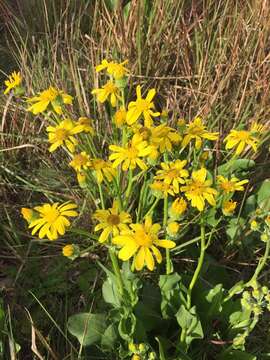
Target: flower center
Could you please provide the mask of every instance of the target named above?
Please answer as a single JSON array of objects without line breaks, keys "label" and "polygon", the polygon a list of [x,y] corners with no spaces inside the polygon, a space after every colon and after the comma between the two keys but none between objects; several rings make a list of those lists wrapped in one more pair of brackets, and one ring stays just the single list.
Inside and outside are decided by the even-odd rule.
[{"label": "flower center", "polygon": [[104,87],[105,90],[108,94],[115,93],[117,89],[115,85],[112,83],[107,83]]},{"label": "flower center", "polygon": [[51,208],[44,217],[47,222],[51,224],[55,222],[59,216],[60,214],[60,213],[57,209]]},{"label": "flower center", "polygon": [[234,186],[233,182],[229,181],[225,181],[227,182],[223,182],[221,185],[222,189],[226,192],[233,192],[234,190]]},{"label": "flower center", "polygon": [[188,130],[188,133],[192,135],[201,135],[204,131],[204,127],[203,127],[196,125],[192,125],[194,126],[190,126]]},{"label": "flower center", "polygon": [[107,223],[109,223],[111,225],[119,225],[120,223],[120,218],[119,216],[114,214],[110,214],[107,218]]},{"label": "flower center", "polygon": [[136,105],[139,111],[140,110],[142,112],[148,110],[149,110],[149,102],[147,100],[143,99],[140,99],[136,101]]},{"label": "flower center", "polygon": [[74,157],[74,161],[77,166],[81,166],[86,165],[87,161],[87,158],[84,156],[80,154],[79,154]]},{"label": "flower center", "polygon": [[150,235],[148,234],[143,230],[140,230],[135,233],[136,242],[138,245],[148,247],[148,248],[152,246],[153,242],[153,241]]},{"label": "flower center", "polygon": [[204,183],[199,181],[197,181],[193,182],[190,186],[191,190],[192,193],[193,191],[194,195],[202,195],[205,191],[205,187]]},{"label": "flower center", "polygon": [[237,137],[240,139],[238,140],[244,141],[248,140],[250,135],[248,131],[241,130],[243,131],[239,131],[237,135]]},{"label": "flower center", "polygon": [[139,131],[140,135],[142,136],[143,140],[147,140],[149,139],[151,135],[151,131],[146,127],[142,127]]},{"label": "flower center", "polygon": [[56,129],[55,133],[55,137],[57,141],[61,141],[65,140],[68,136],[68,130],[67,130],[63,128],[58,128],[60,129]]},{"label": "flower center", "polygon": [[58,92],[57,90],[53,88],[49,88],[49,89],[42,92],[41,95],[42,100],[52,101],[56,99],[55,98],[58,96]]},{"label": "flower center", "polygon": [[130,146],[127,150],[127,157],[130,159],[136,159],[138,156],[138,150],[134,147]]}]

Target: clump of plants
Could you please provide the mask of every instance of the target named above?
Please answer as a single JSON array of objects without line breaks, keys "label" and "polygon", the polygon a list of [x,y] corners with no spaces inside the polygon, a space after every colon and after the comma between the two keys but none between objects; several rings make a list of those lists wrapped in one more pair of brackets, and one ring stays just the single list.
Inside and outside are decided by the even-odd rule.
[{"label": "clump of plants", "polygon": [[[83,196],[91,199],[87,228],[93,235],[89,240],[89,247],[95,242],[108,251],[108,261],[103,257],[96,263],[104,273],[104,281],[100,288],[103,300],[96,305],[95,311],[71,315],[67,325],[69,332],[77,338],[82,347],[95,346],[118,359],[153,359],[170,360],[199,358],[204,347],[212,347],[215,358],[224,359],[241,358],[252,359],[246,349],[249,337],[264,312],[270,310],[270,290],[258,279],[268,260],[270,245],[270,229],[269,204],[270,182],[266,181],[258,188],[250,184],[250,176],[256,164],[252,157],[265,140],[266,126],[254,122],[230,130],[226,136],[215,131],[199,115],[189,121],[168,115],[168,111],[157,112],[154,103],[156,91],[151,89],[143,94],[143,87],[137,84],[135,95],[130,87],[127,61],[120,63],[104,60],[95,68],[103,85],[91,91],[97,102],[97,110],[110,120],[103,135],[94,124],[105,120],[101,114],[97,120],[82,116],[76,120],[71,112],[73,97],[52,86],[31,97],[26,97],[21,74],[14,72],[6,82],[5,94],[20,98],[25,110],[46,120],[49,152],[63,151],[63,160],[72,169]],[[217,272],[215,282],[204,276],[212,265],[211,258],[217,242],[222,242],[223,246],[238,246],[242,234],[246,234],[251,244],[259,244],[264,250],[253,273],[238,281],[232,277],[229,288],[225,286],[222,276]],[[79,216],[81,204],[70,201],[38,204],[33,208],[22,208],[21,212],[33,237],[39,240],[57,241],[62,238]],[[73,261],[78,261],[88,252],[79,242],[64,245],[62,255]],[[182,251],[190,251],[194,260],[192,266],[187,266],[178,258]],[[130,93],[134,96],[132,101],[127,100]]]}]

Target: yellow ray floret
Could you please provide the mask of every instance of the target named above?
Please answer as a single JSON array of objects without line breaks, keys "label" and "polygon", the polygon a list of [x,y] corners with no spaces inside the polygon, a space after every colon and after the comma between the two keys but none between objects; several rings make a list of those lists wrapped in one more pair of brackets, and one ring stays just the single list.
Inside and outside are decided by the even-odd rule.
[{"label": "yellow ray floret", "polygon": [[163,181],[167,184],[172,184],[174,193],[179,193],[179,184],[184,184],[185,182],[184,178],[188,177],[189,174],[187,170],[182,168],[187,164],[187,163],[186,159],[182,161],[178,159],[177,161],[171,162],[166,163],[164,162],[161,163],[162,170],[158,170],[154,179],[158,181]]},{"label": "yellow ray floret", "polygon": [[195,140],[195,147],[196,149],[200,149],[202,145],[202,140],[205,139],[213,141],[218,139],[219,132],[214,132],[212,133],[207,131],[204,126],[201,118],[199,117],[198,117],[194,119],[194,121],[187,124],[186,129],[184,132],[184,137],[182,142],[182,146],[185,147],[193,140]]},{"label": "yellow ray floret", "polygon": [[102,159],[98,159],[96,157],[95,159],[91,159],[91,165],[90,167],[94,172],[98,183],[102,183],[104,180],[105,179],[109,181],[110,183],[115,177],[117,172],[115,168],[113,168],[112,164],[110,161],[106,161]]},{"label": "yellow ray floret", "polygon": [[235,155],[239,155],[245,150],[249,147],[253,147],[252,148],[255,152],[257,151],[258,139],[254,136],[253,136],[251,131],[241,130],[231,130],[230,132],[224,140],[226,143],[226,149],[230,149],[235,148]]},{"label": "yellow ray floret", "polygon": [[128,108],[127,116],[126,120],[128,125],[132,125],[133,124],[142,116],[144,117],[144,124],[147,128],[148,127],[152,126],[153,122],[153,121],[152,117],[156,117],[160,115],[160,113],[158,112],[154,112],[154,104],[152,101],[156,93],[156,89],[150,89],[145,99],[142,98],[141,93],[141,88],[139,84],[136,88],[137,99],[136,100],[129,103]]},{"label": "yellow ray floret", "polygon": [[152,224],[152,220],[151,217],[146,217],[144,224],[131,224],[130,227],[131,229],[127,231],[121,231],[120,235],[113,237],[112,242],[116,245],[122,248],[121,249],[118,254],[119,258],[124,261],[128,260],[132,257],[134,257],[134,265],[136,270],[138,271],[142,270],[145,265],[150,271],[154,271],[155,263],[154,256],[158,263],[162,263],[162,255],[157,247],[161,247],[171,249],[176,245],[173,241],[167,240],[159,240],[158,235],[161,228],[160,224]]},{"label": "yellow ray floret", "polygon": [[52,126],[48,126],[46,129],[48,133],[48,137],[49,143],[53,144],[49,148],[50,153],[51,152],[55,151],[58,147],[62,146],[66,146],[67,147],[69,151],[73,153],[75,151],[75,147],[78,143],[74,136],[74,135],[79,133],[83,131],[83,126],[79,125],[75,125],[73,121],[70,119],[65,119],[58,124],[60,125]]},{"label": "yellow ray floret", "polygon": [[67,202],[59,206],[59,203],[49,204],[50,203],[43,204],[45,205],[35,207],[34,210],[39,214],[39,218],[36,219],[30,222],[29,228],[32,228],[32,235],[38,232],[38,235],[41,239],[46,237],[50,240],[56,240],[60,235],[64,235],[66,228],[70,226],[70,223],[67,217],[74,217],[78,216],[78,212],[74,210],[77,208],[77,204]]},{"label": "yellow ray floret", "polygon": [[70,166],[74,168],[75,171],[80,172],[82,169],[85,170],[91,166],[90,158],[88,154],[85,152],[81,152],[81,153],[74,155],[72,160],[69,164]]},{"label": "yellow ray floret", "polygon": [[184,212],[186,211],[187,207],[187,203],[183,198],[179,197],[174,200],[169,210],[169,216],[176,219],[179,219]]},{"label": "yellow ray floret", "polygon": [[244,191],[244,187],[243,185],[248,183],[250,181],[246,179],[239,181],[239,179],[235,177],[232,177],[230,180],[220,175],[218,176],[217,177],[217,182],[220,188],[225,194],[232,193],[236,191]]},{"label": "yellow ray floret", "polygon": [[118,88],[112,81],[108,81],[105,85],[100,88],[95,89],[90,92],[94,95],[97,95],[97,100],[102,103],[103,103],[108,99],[109,99],[112,106],[115,107],[116,107],[118,98],[120,99],[119,89]]},{"label": "yellow ray floret", "polygon": [[209,180],[206,180],[207,172],[205,168],[201,168],[201,169],[197,171],[193,171],[192,174],[191,179],[186,180],[186,185],[182,186],[180,190],[184,192],[187,199],[191,201],[191,206],[196,207],[199,211],[203,211],[205,206],[205,201],[207,201],[210,205],[214,206],[216,205],[215,196],[217,195],[217,191],[210,187],[213,181]]},{"label": "yellow ray floret", "polygon": [[143,170],[147,170],[147,166],[141,158],[145,157],[150,156],[152,152],[156,150],[155,147],[148,145],[139,134],[135,134],[130,142],[124,147],[114,145],[110,145],[109,149],[114,153],[109,156],[109,159],[113,161],[113,167],[115,168],[122,163],[122,168],[125,172],[129,169],[134,169],[138,166]]},{"label": "yellow ray floret", "polygon": [[78,125],[82,126],[82,131],[91,134],[89,135],[94,135],[95,133],[94,129],[92,125],[92,120],[90,118],[84,117],[80,117],[78,120],[76,125]]},{"label": "yellow ray floret", "polygon": [[107,70],[108,74],[113,76],[115,78],[113,79],[119,80],[121,79],[128,74],[128,69],[126,69],[124,65],[128,64],[128,60],[126,60],[120,63],[110,62],[109,62],[105,59],[103,59],[101,64],[96,66],[95,68],[97,72],[101,71],[105,69]]},{"label": "yellow ray floret", "polygon": [[22,78],[20,72],[17,72],[17,74],[14,70],[11,75],[8,76],[8,80],[5,80],[5,84],[6,88],[4,92],[4,94],[8,94],[12,89],[17,87],[20,86],[21,82],[22,82]]},{"label": "yellow ray floret", "polygon": [[39,93],[39,95],[33,97],[27,100],[28,103],[32,103],[32,105],[26,110],[31,112],[36,115],[43,112],[49,107],[53,110],[59,115],[62,114],[62,105],[65,104],[72,104],[72,100],[73,100],[72,96],[71,96],[67,94],[62,91],[50,86],[49,88]]},{"label": "yellow ray floret", "polygon": [[112,235],[114,236],[119,235],[120,231],[126,231],[129,229],[127,224],[132,222],[131,217],[128,213],[123,211],[119,211],[119,206],[117,201],[114,200],[113,207],[106,210],[98,210],[94,213],[93,218],[99,221],[99,224],[95,226],[95,231],[99,231],[102,230],[101,234],[99,238],[99,242],[103,243],[103,242],[107,241],[109,236]]},{"label": "yellow ray floret", "polygon": [[224,203],[222,205],[222,211],[225,216],[231,216],[233,213],[237,205],[237,204],[238,203],[231,200],[227,200],[229,201],[224,201]]}]

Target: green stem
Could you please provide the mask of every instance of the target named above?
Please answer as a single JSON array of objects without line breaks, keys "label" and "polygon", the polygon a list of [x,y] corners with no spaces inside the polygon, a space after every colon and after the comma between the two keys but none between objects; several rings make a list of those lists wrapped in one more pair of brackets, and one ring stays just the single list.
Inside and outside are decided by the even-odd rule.
[{"label": "green stem", "polygon": [[[163,225],[165,236],[166,238],[166,229],[168,218],[168,196],[165,196],[164,199],[164,208],[163,221]],[[167,249],[166,247],[166,274],[169,275],[172,271],[170,255],[170,249]]]},{"label": "green stem", "polygon": [[103,211],[105,208],[105,206],[103,194],[101,186],[102,185],[98,182],[97,181],[100,196],[101,204]]},{"label": "green stem", "polygon": [[192,291],[197,281],[203,265],[205,254],[206,247],[205,244],[205,227],[203,223],[201,225],[201,237],[200,256],[198,262],[197,267],[194,273],[188,289],[187,300],[187,306],[189,310],[191,307],[191,297]]},{"label": "green stem", "polygon": [[145,215],[144,218],[148,216],[152,213],[153,213],[153,212],[157,205],[160,199],[161,198],[157,197],[152,205],[148,211]]},{"label": "green stem", "polygon": [[132,176],[133,178],[133,173],[132,169],[129,169],[128,178],[128,184],[125,196],[126,199],[125,204],[126,206],[128,203],[128,201],[131,193],[133,181]]},{"label": "green stem", "polygon": [[123,287],[123,282],[119,266],[118,261],[118,260],[114,251],[114,249],[110,248],[109,251],[109,253],[113,268],[117,281],[119,291],[121,295],[123,295],[124,285]]}]

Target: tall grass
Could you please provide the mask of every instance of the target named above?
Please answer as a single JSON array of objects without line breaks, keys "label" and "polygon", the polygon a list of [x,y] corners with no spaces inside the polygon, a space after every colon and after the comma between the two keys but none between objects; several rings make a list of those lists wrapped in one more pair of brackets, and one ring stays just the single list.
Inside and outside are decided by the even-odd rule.
[{"label": "tall grass", "polygon": [[[74,107],[74,116],[89,116],[93,118],[98,133],[106,134],[106,114],[98,118],[89,90],[96,86],[99,80],[94,71],[94,66],[104,58],[119,60],[128,59],[132,83],[145,82],[144,90],[154,86],[160,94],[157,107],[171,111],[174,120],[180,117],[188,120],[198,114],[202,115],[214,129],[218,129],[223,136],[229,128],[241,124],[246,124],[253,120],[264,122],[269,119],[270,111],[269,87],[270,69],[269,65],[270,5],[269,1],[256,1],[204,0],[192,2],[188,0],[137,0],[123,3],[103,0],[89,1],[64,0],[58,1],[36,0],[26,0],[10,2],[4,0],[0,7],[6,34],[5,45],[1,45],[22,72],[29,96],[53,84],[69,93],[72,89],[77,102]],[[30,295],[22,295],[21,290],[33,287],[28,278],[31,267],[37,266],[36,261],[45,261],[47,267],[54,265],[52,256],[58,248],[34,245],[32,258],[26,236],[20,225],[19,208],[26,204],[30,205],[44,198],[56,199],[60,196],[79,196],[68,172],[61,168],[61,156],[48,156],[43,117],[35,119],[21,111],[21,105],[1,96],[0,101],[1,114],[0,167],[1,182],[0,203],[4,238],[2,259],[8,268],[15,267],[23,284],[15,295],[23,297],[22,304],[36,308]],[[76,358],[66,340],[57,338],[50,343],[60,358]],[[68,290],[61,293],[62,298],[60,303],[65,313],[77,300],[66,298],[72,293]],[[18,277],[9,269],[3,273],[4,278],[11,279],[11,289],[18,285]],[[46,358],[52,358],[50,349],[41,341]],[[64,328],[65,316],[58,316],[59,326]],[[263,153],[262,160],[268,166],[270,161]],[[52,331],[52,337],[60,333],[55,326]],[[58,310],[52,307],[46,312],[56,314]],[[41,328],[46,333],[49,327],[48,323]],[[13,305],[14,318],[18,311]],[[40,293],[43,302],[46,294]],[[51,305],[52,298],[45,305]],[[3,67],[2,74],[8,71]],[[94,293],[95,284],[91,284]],[[50,292],[53,286],[49,283]]]}]

